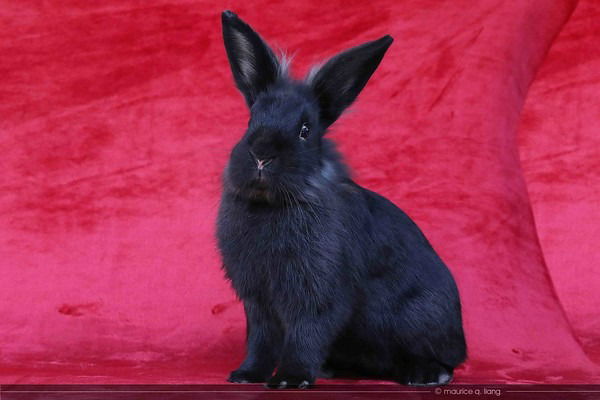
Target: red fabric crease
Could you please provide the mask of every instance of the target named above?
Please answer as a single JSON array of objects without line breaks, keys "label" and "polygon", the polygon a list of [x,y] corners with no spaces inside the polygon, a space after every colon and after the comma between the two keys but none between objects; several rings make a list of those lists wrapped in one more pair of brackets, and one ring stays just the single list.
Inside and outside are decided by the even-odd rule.
[{"label": "red fabric crease", "polygon": [[214,221],[220,193],[220,176],[230,149],[244,130],[247,113],[242,97],[234,88],[221,40],[219,13],[229,7],[250,23],[271,43],[295,55],[294,71],[300,76],[313,64],[345,48],[390,33],[396,40],[352,110],[329,133],[339,143],[359,183],[388,197],[415,219],[455,274],[462,298],[470,360],[456,372],[456,382],[572,383],[600,381],[600,306],[597,241],[600,233],[598,128],[599,30],[596,22],[600,8],[593,0],[472,1],[459,0],[263,2],[162,0],[149,4],[132,1],[72,2],[0,2],[0,315],[0,383],[221,383],[243,357],[245,328],[242,308],[223,276],[214,240]]}]

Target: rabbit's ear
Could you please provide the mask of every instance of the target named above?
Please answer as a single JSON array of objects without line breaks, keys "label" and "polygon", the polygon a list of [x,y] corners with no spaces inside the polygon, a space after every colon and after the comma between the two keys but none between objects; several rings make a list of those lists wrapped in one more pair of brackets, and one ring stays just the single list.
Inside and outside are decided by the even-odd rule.
[{"label": "rabbit's ear", "polygon": [[380,63],[386,51],[393,41],[391,36],[387,35],[379,39],[363,44],[338,54],[317,69],[311,71],[306,80],[313,89],[319,101],[321,110],[320,119],[325,128],[331,125],[356,98]]},{"label": "rabbit's ear", "polygon": [[273,52],[254,30],[234,13],[230,11],[223,11],[222,18],[223,39],[235,82],[237,86],[244,96],[249,107],[254,103],[258,94],[263,91],[276,80],[280,70],[280,64]]}]

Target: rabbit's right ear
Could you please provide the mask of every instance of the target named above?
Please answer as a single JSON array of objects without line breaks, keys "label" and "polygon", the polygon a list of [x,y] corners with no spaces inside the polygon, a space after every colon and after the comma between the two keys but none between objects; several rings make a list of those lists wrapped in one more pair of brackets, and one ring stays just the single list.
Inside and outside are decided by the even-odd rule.
[{"label": "rabbit's right ear", "polygon": [[268,86],[276,81],[280,70],[280,64],[277,58],[269,47],[254,30],[234,13],[230,11],[223,11],[222,16],[222,26],[224,43],[231,68],[236,85],[244,96],[249,107],[254,103],[258,94],[265,90]]}]

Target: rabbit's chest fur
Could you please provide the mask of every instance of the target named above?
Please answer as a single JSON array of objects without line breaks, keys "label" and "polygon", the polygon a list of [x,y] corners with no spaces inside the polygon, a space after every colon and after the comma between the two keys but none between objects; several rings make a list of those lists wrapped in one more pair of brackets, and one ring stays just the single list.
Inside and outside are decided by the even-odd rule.
[{"label": "rabbit's chest fur", "polygon": [[[309,206],[281,207],[273,207],[230,199],[225,199],[221,206],[220,217],[227,218],[229,223],[221,226],[218,232],[219,243],[222,250],[225,271],[238,295],[243,299],[259,299],[278,304],[287,309],[301,307],[311,308],[315,311],[326,306],[336,286],[342,284],[344,273],[340,267],[342,254],[340,241],[334,228],[336,223],[335,214],[321,211],[316,211]],[[311,301],[297,302],[298,297],[311,299]]]}]

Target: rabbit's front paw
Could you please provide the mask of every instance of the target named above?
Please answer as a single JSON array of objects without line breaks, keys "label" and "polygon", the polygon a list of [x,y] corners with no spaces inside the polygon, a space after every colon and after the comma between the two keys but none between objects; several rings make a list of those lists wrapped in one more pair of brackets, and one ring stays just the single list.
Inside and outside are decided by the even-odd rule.
[{"label": "rabbit's front paw", "polygon": [[304,389],[309,388],[314,382],[314,378],[309,376],[306,374],[294,374],[278,373],[270,378],[267,382],[265,386],[268,388],[277,389],[295,389],[293,388]]},{"label": "rabbit's front paw", "polygon": [[228,379],[227,378],[228,382],[237,383],[257,383],[266,382],[269,375],[262,372],[257,371],[247,370],[237,369],[239,370],[232,371]]},{"label": "rabbit's front paw", "polygon": [[441,365],[434,362],[427,364],[413,365],[409,367],[399,376],[398,381],[403,384],[413,386],[436,386],[445,385],[451,382],[453,375],[452,371]]}]

